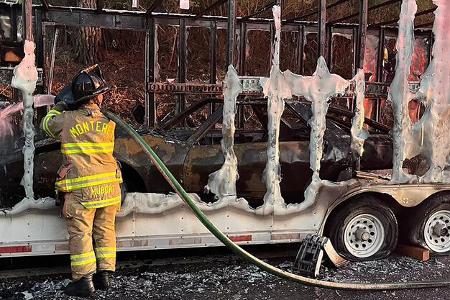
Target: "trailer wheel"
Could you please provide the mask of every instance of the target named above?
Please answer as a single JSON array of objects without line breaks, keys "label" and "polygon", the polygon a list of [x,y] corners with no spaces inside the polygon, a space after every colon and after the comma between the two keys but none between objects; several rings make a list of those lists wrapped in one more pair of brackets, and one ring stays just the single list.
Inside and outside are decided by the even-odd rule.
[{"label": "trailer wheel", "polygon": [[410,242],[424,247],[437,254],[450,254],[450,203],[443,202],[450,200],[448,195],[442,195],[442,196],[431,199],[423,203],[414,209],[413,218],[408,218],[409,222],[407,222],[410,230]]},{"label": "trailer wheel", "polygon": [[332,215],[327,223],[327,227],[326,233],[331,240],[339,254],[351,261],[360,261],[381,259],[389,255],[396,248],[398,237],[398,226],[396,217],[392,210],[373,196],[367,195],[354,200],[337,211]]}]

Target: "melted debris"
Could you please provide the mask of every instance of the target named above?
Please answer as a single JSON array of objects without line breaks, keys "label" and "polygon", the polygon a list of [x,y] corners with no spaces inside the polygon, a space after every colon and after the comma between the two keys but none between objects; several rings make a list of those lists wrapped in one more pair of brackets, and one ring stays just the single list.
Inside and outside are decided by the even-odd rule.
[{"label": "melted debris", "polygon": [[[339,291],[308,287],[281,279],[260,270],[256,267],[233,258],[217,261],[206,259],[204,263],[191,263],[160,265],[143,265],[137,268],[124,268],[117,272],[110,292],[97,291],[94,299],[212,299],[276,299],[382,299],[422,299],[426,297],[434,299],[447,299],[449,288],[375,292],[363,292]],[[447,266],[450,258],[439,257],[433,258],[428,262],[422,263],[413,259],[394,256],[384,260],[362,263],[353,263],[346,267],[339,270],[323,267],[321,274],[324,280],[354,282],[385,282],[392,281],[396,282],[450,279],[450,270]],[[61,289],[70,282],[66,275],[28,278],[24,279],[8,279],[0,281],[0,299],[77,299],[65,296]],[[289,261],[279,262],[274,264],[289,271],[293,263]]]}]

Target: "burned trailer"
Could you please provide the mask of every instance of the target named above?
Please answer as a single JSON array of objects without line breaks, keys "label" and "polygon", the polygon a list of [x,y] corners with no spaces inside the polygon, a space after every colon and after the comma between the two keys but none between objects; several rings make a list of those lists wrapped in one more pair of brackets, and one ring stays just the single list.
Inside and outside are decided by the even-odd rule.
[{"label": "burned trailer", "polygon": [[[146,39],[144,77],[145,97],[140,133],[191,195],[210,220],[235,241],[242,244],[293,243],[301,241],[307,234],[323,234],[330,237],[340,254],[351,260],[365,260],[383,258],[395,249],[399,235],[399,226],[405,240],[424,246],[437,253],[450,252],[450,239],[447,231],[449,191],[449,183],[392,182],[390,175],[394,150],[389,124],[382,124],[382,110],[387,98],[392,70],[383,63],[386,43],[398,34],[398,28],[388,26],[398,20],[368,24],[368,14],[382,5],[368,6],[368,1],[362,1],[358,13],[327,21],[327,11],[345,0],[329,4],[319,1],[318,22],[301,20],[303,16],[286,18],[277,23],[270,18],[236,17],[235,0],[228,0],[228,17],[206,15],[211,9],[189,14],[175,14],[155,11],[154,5],[147,11],[120,11],[99,7],[95,9],[62,7],[49,5],[35,6],[35,18],[41,18],[41,33],[51,28],[65,25],[77,27],[92,26],[104,28],[144,31]],[[115,153],[122,166],[124,177],[124,197],[117,221],[118,251],[127,251],[214,246],[221,245],[193,215],[150,163],[137,143],[119,129],[116,144]],[[34,187],[38,200],[24,200],[20,185],[22,159],[20,151],[11,151],[0,159],[0,177],[6,179],[0,183],[2,213],[0,217],[0,256],[52,255],[68,253],[67,232],[55,206],[53,185],[60,156],[58,142],[51,140],[41,140],[36,143]],[[191,28],[208,28],[210,35],[210,74],[209,83],[187,82],[188,33]],[[175,83],[161,82],[158,55],[158,34],[162,25],[174,26],[179,30],[177,42],[177,71]],[[254,72],[248,62],[250,31],[262,31],[270,34],[269,52],[273,52],[270,77],[268,67],[263,77],[248,77]],[[336,77],[338,53],[331,50],[342,37],[351,41],[350,73]],[[223,83],[218,81],[219,57],[218,32],[227,32],[226,65],[237,65],[238,73],[229,72]],[[163,93],[176,99],[176,114],[171,119],[157,120],[158,100]],[[286,32],[296,36],[295,55],[277,50]],[[311,69],[307,44],[313,34],[319,46],[312,60],[316,71]],[[288,62],[280,60],[280,52],[295,58],[291,68],[301,75],[280,71]],[[429,29],[416,29],[414,34],[428,41],[425,46],[431,49],[432,34]],[[44,34],[37,34],[39,57],[51,57],[43,42]],[[52,63],[44,67],[44,79],[47,89],[52,77]],[[191,118],[200,111],[208,111],[200,124]],[[416,215],[415,224],[408,224],[402,216]],[[359,23],[340,23],[359,16]],[[415,91],[416,84],[411,83],[403,88]],[[189,104],[190,95],[199,98],[197,102]],[[384,5],[396,5],[402,1],[387,1]],[[431,51],[427,51],[426,64],[431,60]],[[236,89],[228,96],[233,81]],[[329,91],[323,96],[318,86]],[[279,94],[286,87],[288,96]],[[361,134],[365,128],[369,135]],[[19,9],[13,5],[7,9]]]}]

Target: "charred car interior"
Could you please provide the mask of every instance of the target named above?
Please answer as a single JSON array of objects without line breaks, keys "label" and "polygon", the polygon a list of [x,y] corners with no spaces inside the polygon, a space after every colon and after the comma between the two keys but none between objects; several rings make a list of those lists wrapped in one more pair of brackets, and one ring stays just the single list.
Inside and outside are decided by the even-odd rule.
[{"label": "charred car interior", "polygon": [[[221,99],[206,99],[194,104],[164,123],[152,130],[142,129],[140,132],[162,158],[172,172],[185,184],[187,191],[201,195],[206,202],[214,201],[214,196],[204,193],[204,187],[207,183],[209,174],[221,166],[224,159],[220,148],[222,112]],[[310,103],[299,101],[287,102],[286,109],[282,117],[280,140],[282,180],[281,186],[283,196],[288,203],[299,203],[303,201],[303,193],[311,179],[312,172],[309,167],[309,126],[307,122],[311,114]],[[237,184],[238,196],[247,199],[254,208],[260,205],[266,189],[261,177],[267,160],[266,148],[267,144],[267,113],[266,102],[262,99],[238,101],[238,106],[242,106],[253,112],[255,118],[252,130],[238,129],[235,136],[235,150],[239,163],[238,167],[240,176]],[[332,106],[328,117],[321,177],[333,181],[341,181],[351,179],[355,174],[355,163],[350,150],[351,141],[349,124],[352,113],[348,111],[339,117],[342,108]],[[171,189],[156,170],[152,168],[142,151],[125,133],[119,131],[116,146],[115,153],[122,166],[126,191],[131,192],[169,193]],[[36,194],[41,197],[54,196],[54,184],[61,156],[58,142],[50,139],[43,139],[36,142],[35,177],[35,186]],[[385,126],[372,121],[366,120],[373,125],[372,134],[365,144],[365,150],[361,160],[361,170],[386,169],[391,168],[392,144]],[[21,149],[18,147],[6,155],[2,155],[0,177],[8,179],[0,182],[0,191],[2,195],[1,207],[11,207],[24,196],[20,184],[20,180],[23,174],[21,167],[23,161]],[[215,110],[200,126],[192,127],[186,126],[190,117],[197,112],[209,107],[215,105]]]}]

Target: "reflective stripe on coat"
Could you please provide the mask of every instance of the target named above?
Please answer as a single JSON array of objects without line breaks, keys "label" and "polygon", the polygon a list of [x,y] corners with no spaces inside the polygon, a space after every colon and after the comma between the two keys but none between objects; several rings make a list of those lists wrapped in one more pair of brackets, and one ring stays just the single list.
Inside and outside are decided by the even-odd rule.
[{"label": "reflective stripe on coat", "polygon": [[113,155],[115,123],[104,116],[97,105],[91,103],[73,111],[63,111],[56,105],[44,118],[41,125],[42,129],[50,136],[61,141],[61,152],[63,156],[63,163],[58,172],[58,177],[55,185],[56,189],[62,192],[69,192],[80,191],[80,200],[85,208],[98,208],[120,203],[120,184],[122,180],[121,172]]}]

